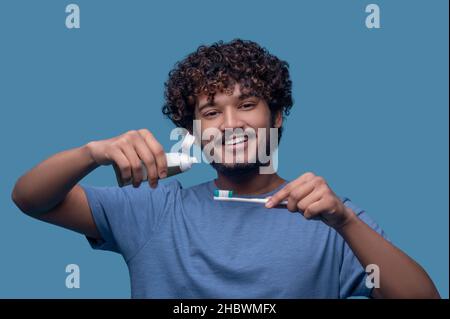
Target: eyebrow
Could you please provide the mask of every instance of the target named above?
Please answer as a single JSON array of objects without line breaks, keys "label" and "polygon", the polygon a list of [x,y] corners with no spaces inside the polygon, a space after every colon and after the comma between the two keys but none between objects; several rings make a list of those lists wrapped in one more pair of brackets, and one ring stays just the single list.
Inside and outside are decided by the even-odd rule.
[{"label": "eyebrow", "polygon": [[[238,97],[239,100],[241,101],[251,97],[258,97],[253,94],[249,93],[245,93],[247,94],[240,94]],[[215,103],[210,103],[208,100],[208,102],[199,107],[199,111],[200,111],[204,108],[215,105]]]}]

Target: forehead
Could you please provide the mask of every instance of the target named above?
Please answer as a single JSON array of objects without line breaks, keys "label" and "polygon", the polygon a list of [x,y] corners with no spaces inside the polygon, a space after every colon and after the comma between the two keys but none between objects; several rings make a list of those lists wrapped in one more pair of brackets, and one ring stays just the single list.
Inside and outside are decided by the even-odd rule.
[{"label": "forehead", "polygon": [[[233,89],[227,91],[221,92],[217,91],[214,96],[214,105],[224,105],[230,103],[236,102],[249,97],[253,96],[255,95],[248,92],[243,92],[239,84],[235,84]],[[201,107],[209,104],[208,95],[204,94],[197,95],[197,101],[196,106]]]}]

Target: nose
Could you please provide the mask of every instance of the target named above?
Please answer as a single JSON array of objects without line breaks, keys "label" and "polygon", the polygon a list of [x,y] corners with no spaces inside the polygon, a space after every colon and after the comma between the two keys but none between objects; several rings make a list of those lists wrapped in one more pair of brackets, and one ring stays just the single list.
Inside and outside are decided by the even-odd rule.
[{"label": "nose", "polygon": [[223,113],[223,120],[219,128],[219,129],[223,131],[227,128],[232,128],[230,129],[239,128],[244,128],[244,126],[245,122],[240,118],[238,113],[235,109],[230,107],[231,108],[226,108]]}]

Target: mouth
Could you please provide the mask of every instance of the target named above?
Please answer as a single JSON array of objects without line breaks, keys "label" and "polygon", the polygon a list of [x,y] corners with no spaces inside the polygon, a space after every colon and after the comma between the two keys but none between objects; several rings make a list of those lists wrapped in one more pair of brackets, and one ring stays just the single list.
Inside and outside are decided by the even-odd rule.
[{"label": "mouth", "polygon": [[227,145],[236,145],[243,144],[248,141],[248,136],[233,136],[233,137],[223,142],[225,143],[222,144]]}]

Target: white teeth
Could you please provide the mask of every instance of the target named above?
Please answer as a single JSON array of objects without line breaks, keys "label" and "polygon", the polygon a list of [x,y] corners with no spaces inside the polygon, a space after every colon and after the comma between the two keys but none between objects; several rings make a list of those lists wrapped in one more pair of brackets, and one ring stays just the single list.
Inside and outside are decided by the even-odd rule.
[{"label": "white teeth", "polygon": [[225,142],[226,145],[233,145],[242,143],[246,141],[246,138],[244,137],[235,137],[237,138],[230,139]]}]

